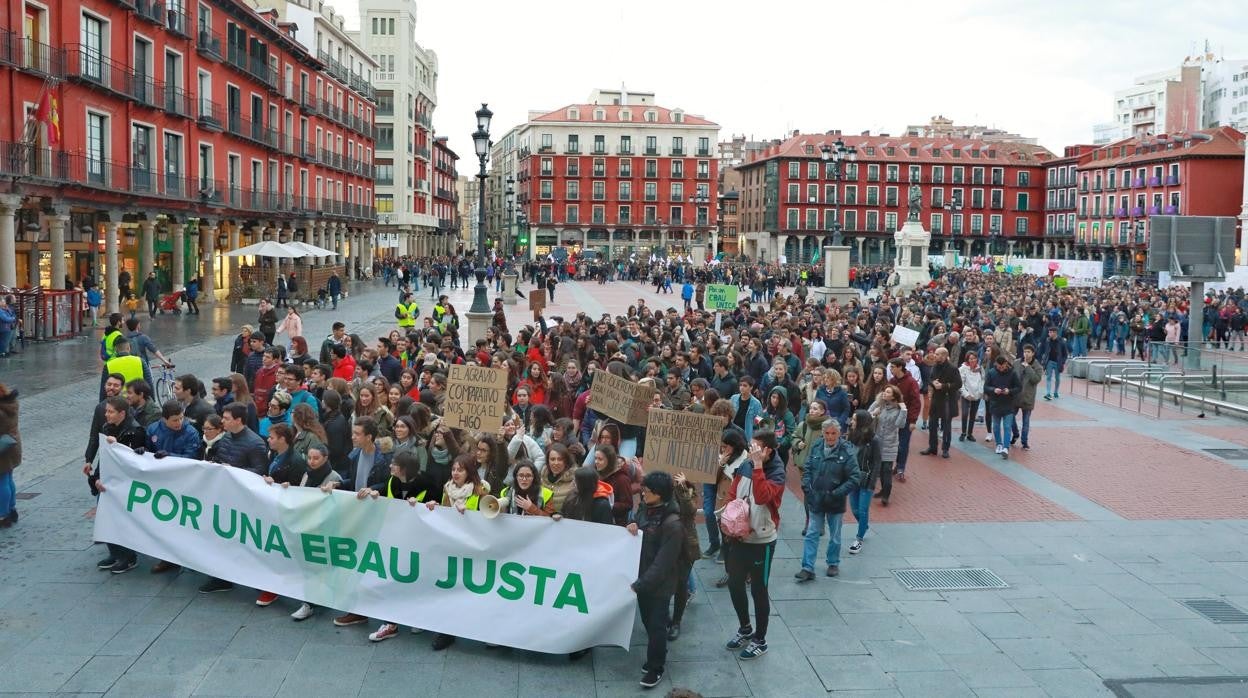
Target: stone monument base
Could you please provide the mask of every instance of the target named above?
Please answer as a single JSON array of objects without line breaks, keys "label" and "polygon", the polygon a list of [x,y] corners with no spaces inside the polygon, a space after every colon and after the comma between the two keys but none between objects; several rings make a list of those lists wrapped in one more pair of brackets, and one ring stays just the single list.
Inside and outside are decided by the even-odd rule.
[{"label": "stone monument base", "polygon": [[917,285],[926,285],[932,280],[928,268],[928,251],[931,240],[931,234],[925,230],[920,222],[908,220],[894,235],[897,254],[894,260],[894,272],[897,278],[897,284],[902,291],[909,291]]},{"label": "stone monument base", "polygon": [[858,289],[852,288],[837,288],[821,287],[810,289],[810,297],[814,303],[836,304],[842,306],[846,305],[852,300],[857,300],[861,303],[862,295]]},{"label": "stone monument base", "polygon": [[502,294],[504,305],[512,305],[516,304],[517,300],[516,290],[518,285],[519,277],[518,273],[512,272],[503,274],[503,287]]},{"label": "stone monument base", "polygon": [[493,322],[493,312],[480,313],[466,312],[465,315],[468,321],[467,326],[467,341],[462,345],[468,347],[475,346],[476,339],[485,339],[486,330],[490,328]]}]

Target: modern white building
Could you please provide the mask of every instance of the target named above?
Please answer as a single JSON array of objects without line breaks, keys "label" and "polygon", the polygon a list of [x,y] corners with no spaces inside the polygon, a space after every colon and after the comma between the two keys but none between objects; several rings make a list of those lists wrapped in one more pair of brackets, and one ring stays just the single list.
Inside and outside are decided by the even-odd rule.
[{"label": "modern white building", "polygon": [[1248,130],[1248,60],[1235,60],[1218,58],[1205,66],[1203,105],[1205,129],[1228,125],[1242,131]]},{"label": "modern white building", "polygon": [[375,198],[379,224],[378,231],[387,234],[382,238],[398,246],[390,254],[420,256],[443,253],[455,246],[449,237],[438,232],[439,224],[433,205],[433,114],[437,101],[438,58],[434,52],[423,48],[416,40],[417,16],[415,0],[359,0],[360,29],[351,35],[377,65],[373,80],[378,102],[376,140],[377,176]]},{"label": "modern white building", "polygon": [[1202,122],[1201,96],[1202,68],[1200,61],[1190,58],[1176,68],[1138,77],[1131,86],[1114,92],[1113,120],[1094,129],[1094,144],[1101,145],[1118,140],[1145,135],[1200,130]]}]

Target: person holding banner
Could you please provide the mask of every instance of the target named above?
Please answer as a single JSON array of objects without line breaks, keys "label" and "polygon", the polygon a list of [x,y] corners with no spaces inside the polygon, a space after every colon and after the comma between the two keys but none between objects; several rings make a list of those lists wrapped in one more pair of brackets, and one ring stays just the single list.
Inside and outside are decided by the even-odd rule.
[{"label": "person holding banner", "polygon": [[[453,507],[461,514],[468,510],[478,510],[481,498],[491,492],[489,484],[481,481],[477,471],[477,464],[473,456],[465,454],[457,457],[452,464],[451,479],[444,485],[441,505]],[[456,637],[443,633],[437,633],[432,642],[432,649],[437,652],[448,648],[455,642]],[[425,504],[431,512],[437,507],[438,502],[430,500]]]},{"label": "person holding banner", "polygon": [[553,491],[541,484],[538,468],[529,460],[519,460],[512,471],[510,479],[514,485],[502,488],[498,499],[502,505],[502,512],[517,515],[540,516],[551,516],[555,511],[552,501]]},{"label": "person holding banner", "polygon": [[567,500],[576,490],[576,483],[574,479],[575,471],[573,465],[575,461],[568,447],[560,443],[555,443],[548,447],[546,455],[546,465],[542,472],[541,481],[544,487],[552,492],[549,502],[553,512],[562,511]]},{"label": "person holding banner", "polygon": [[[121,397],[115,396],[107,398],[104,402],[104,420],[99,433],[104,435],[109,443],[120,443],[133,449],[142,450],[145,445],[145,433],[129,413],[128,401]],[[97,568],[109,571],[114,574],[122,574],[137,567],[137,553],[120,545],[108,543],[109,556],[97,562]],[[84,466],[83,471],[88,478],[88,484],[94,496],[105,489],[100,479],[99,462],[95,459],[94,470],[90,462]],[[93,450],[88,454],[94,458],[98,454]]]}]

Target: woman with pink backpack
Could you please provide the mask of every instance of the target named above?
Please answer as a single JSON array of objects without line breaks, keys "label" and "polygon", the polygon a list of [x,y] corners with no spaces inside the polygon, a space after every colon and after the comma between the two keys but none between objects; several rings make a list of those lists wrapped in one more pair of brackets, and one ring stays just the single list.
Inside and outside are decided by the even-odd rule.
[{"label": "woman with pink backpack", "polygon": [[[724,540],[725,560],[730,596],[739,621],[739,628],[726,645],[726,649],[737,651],[740,659],[755,659],[767,652],[766,635],[770,611],[768,581],[780,523],[779,509],[785,487],[785,468],[779,456],[777,439],[774,432],[764,430],[753,433],[748,449],[749,459],[740,465],[733,475],[727,505],[717,513]],[[744,436],[739,431],[730,429],[725,432],[723,441],[737,450],[744,447]],[[755,608],[756,625],[751,625],[746,587],[748,581]]]}]

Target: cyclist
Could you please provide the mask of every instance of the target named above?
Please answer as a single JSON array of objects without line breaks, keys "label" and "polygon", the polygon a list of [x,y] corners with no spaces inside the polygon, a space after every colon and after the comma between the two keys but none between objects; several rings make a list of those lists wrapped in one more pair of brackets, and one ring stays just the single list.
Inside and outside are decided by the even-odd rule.
[{"label": "cyclist", "polygon": [[164,367],[169,368],[173,367],[172,362],[160,352],[152,339],[141,330],[141,321],[136,316],[125,321],[126,331],[125,335],[130,341],[131,353],[140,357],[146,366],[150,361],[149,352],[161,361]]}]

